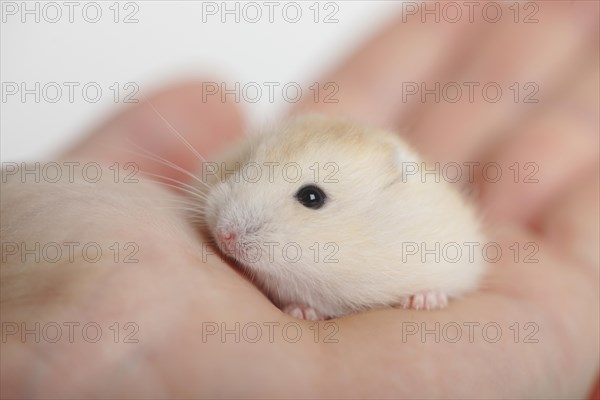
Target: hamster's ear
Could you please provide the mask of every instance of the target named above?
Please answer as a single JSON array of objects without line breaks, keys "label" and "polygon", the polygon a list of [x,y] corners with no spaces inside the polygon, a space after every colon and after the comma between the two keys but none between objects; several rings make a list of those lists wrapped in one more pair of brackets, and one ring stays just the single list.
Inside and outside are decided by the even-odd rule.
[{"label": "hamster's ear", "polygon": [[410,168],[418,167],[420,160],[416,153],[412,149],[407,146],[400,144],[396,144],[394,152],[394,163],[398,170],[402,173],[407,170],[407,165]]},{"label": "hamster's ear", "polygon": [[421,160],[418,154],[404,138],[406,137],[408,132],[409,132],[413,129],[408,126],[404,126],[396,131],[393,139],[394,153],[394,163],[400,170],[404,170],[402,168],[403,164],[408,163],[419,163]]}]

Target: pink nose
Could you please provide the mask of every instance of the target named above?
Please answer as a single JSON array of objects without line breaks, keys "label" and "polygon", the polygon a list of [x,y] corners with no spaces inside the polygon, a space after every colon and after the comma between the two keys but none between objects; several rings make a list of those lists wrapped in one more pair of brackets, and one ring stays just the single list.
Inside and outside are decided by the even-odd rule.
[{"label": "pink nose", "polygon": [[219,229],[217,232],[217,238],[221,241],[225,243],[229,243],[235,240],[237,236],[236,232],[231,229],[227,228],[223,228],[225,229]]}]

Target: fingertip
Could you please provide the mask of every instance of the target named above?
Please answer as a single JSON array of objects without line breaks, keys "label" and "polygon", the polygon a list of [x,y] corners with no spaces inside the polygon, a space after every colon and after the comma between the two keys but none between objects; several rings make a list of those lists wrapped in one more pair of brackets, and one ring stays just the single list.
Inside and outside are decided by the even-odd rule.
[{"label": "fingertip", "polygon": [[208,160],[243,134],[244,120],[239,104],[223,99],[219,96],[209,96],[206,92],[206,85],[211,80],[183,81],[165,88],[139,100],[137,104],[125,110],[101,126],[66,153],[63,158],[74,160],[91,160],[111,164],[133,162],[143,171],[181,180],[186,179],[180,172],[152,158],[160,157],[188,171],[197,171],[202,161],[197,154]]}]

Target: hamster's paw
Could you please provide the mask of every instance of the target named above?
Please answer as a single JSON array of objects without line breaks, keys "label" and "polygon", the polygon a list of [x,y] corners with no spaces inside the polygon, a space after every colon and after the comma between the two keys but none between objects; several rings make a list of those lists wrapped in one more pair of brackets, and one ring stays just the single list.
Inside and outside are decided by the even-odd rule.
[{"label": "hamster's paw", "polygon": [[411,308],[417,310],[424,309],[429,310],[438,308],[438,309],[446,307],[448,303],[447,295],[439,290],[429,290],[427,291],[420,292],[410,296],[405,296],[400,299],[399,305],[404,308]]},{"label": "hamster's paw", "polygon": [[319,313],[313,308],[305,305],[295,304],[290,304],[283,308],[283,312],[291,316],[300,319],[316,321],[325,319]]}]

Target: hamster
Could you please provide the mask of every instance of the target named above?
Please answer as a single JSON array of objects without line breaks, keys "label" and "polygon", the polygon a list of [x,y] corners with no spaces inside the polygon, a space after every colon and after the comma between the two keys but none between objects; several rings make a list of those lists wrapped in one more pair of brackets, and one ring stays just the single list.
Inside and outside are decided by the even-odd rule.
[{"label": "hamster", "polygon": [[[296,118],[269,132],[251,137],[222,161],[205,164],[202,174],[202,203],[199,207],[204,229],[223,254],[235,261],[278,307],[292,316],[312,320],[335,318],[370,309],[394,306],[417,309],[445,308],[448,297],[456,297],[478,288],[486,264],[473,247],[482,243],[483,236],[479,219],[462,194],[449,183],[427,174],[414,173],[414,167],[423,165],[419,156],[396,134],[360,125],[347,119],[312,115]],[[462,253],[460,259],[455,260],[459,249]]]}]

